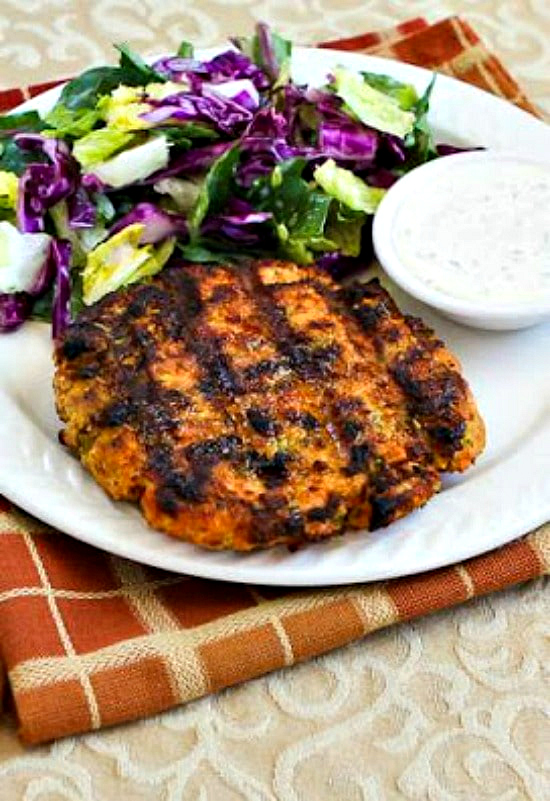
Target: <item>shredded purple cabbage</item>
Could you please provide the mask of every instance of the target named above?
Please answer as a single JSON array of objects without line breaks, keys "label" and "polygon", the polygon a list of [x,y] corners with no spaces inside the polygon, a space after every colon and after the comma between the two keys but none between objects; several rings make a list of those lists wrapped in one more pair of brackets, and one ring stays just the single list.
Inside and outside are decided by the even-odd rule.
[{"label": "shredded purple cabbage", "polygon": [[41,268],[36,275],[34,279],[33,284],[29,291],[30,296],[37,297],[44,293],[48,289],[55,274],[55,265],[53,259],[53,239],[47,255]]},{"label": "shredded purple cabbage", "polygon": [[212,92],[205,96],[196,94],[186,93],[171,95],[161,100],[150,99],[153,110],[140,115],[145,121],[157,124],[170,120],[188,122],[196,122],[211,123],[218,131],[233,137],[237,136],[252,119],[252,111],[231,99]]},{"label": "shredded purple cabbage", "polygon": [[116,233],[128,226],[137,223],[144,224],[145,228],[139,244],[154,244],[160,242],[169,237],[174,236],[184,237],[189,232],[185,217],[164,211],[151,203],[144,202],[136,205],[133,210],[116,222],[109,231],[111,235]]},{"label": "shredded purple cabbage", "polygon": [[158,60],[152,65],[152,69],[174,82],[180,82],[185,80],[187,73],[201,71],[202,63],[198,60],[191,58],[186,58],[175,56],[170,57],[165,57]]},{"label": "shredded purple cabbage", "polygon": [[193,174],[204,170],[211,166],[213,162],[234,145],[231,141],[227,141],[205,146],[188,151],[175,157],[165,169],[161,170],[144,180],[142,184],[153,184],[163,179],[183,174]]},{"label": "shredded purple cabbage", "polygon": [[261,238],[261,232],[257,230],[257,226],[266,222],[272,218],[272,214],[268,212],[258,212],[248,202],[232,197],[224,213],[208,219],[201,229],[204,236],[220,236],[234,240],[241,244],[252,246],[259,243]]},{"label": "shredded purple cabbage", "polygon": [[[218,97],[225,97],[231,100],[238,105],[246,109],[252,113],[258,109],[260,100],[257,91],[252,83],[247,79],[242,79],[224,84],[207,83],[202,85],[202,93],[204,97],[210,97],[214,95]],[[222,85],[224,87],[223,94],[220,94]]]},{"label": "shredded purple cabbage", "polygon": [[240,143],[241,158],[236,177],[237,181],[242,187],[247,188],[258,178],[270,173],[276,165],[286,160],[297,157],[312,159],[318,156],[319,152],[314,148],[291,144],[288,121],[283,114],[276,111],[272,108],[266,108],[258,111],[241,138]]},{"label": "shredded purple cabbage", "polygon": [[17,216],[17,223],[19,231],[32,233],[44,231],[44,217],[47,210],[73,193],[78,185],[79,173],[78,163],[71,155],[68,145],[62,140],[44,137],[38,134],[20,134],[15,136],[15,143],[23,150],[40,152],[48,157],[49,163],[32,163],[28,165],[19,181]]},{"label": "shredded purple cabbage", "polygon": [[319,127],[319,141],[318,146],[323,156],[341,160],[359,160],[364,163],[373,163],[376,157],[379,141],[377,133],[362,126],[356,125],[350,121],[346,124],[323,121]]},{"label": "shredded purple cabbage", "polygon": [[261,109],[257,112],[244,133],[244,137],[255,137],[286,138],[289,133],[289,127],[287,119],[284,114],[277,111],[272,107],[267,107]]},{"label": "shredded purple cabbage", "polygon": [[29,295],[25,293],[18,293],[4,294],[0,293],[0,332],[5,333],[16,329],[25,322],[29,315],[32,307],[32,301]]},{"label": "shredded purple cabbage", "polygon": [[365,259],[361,258],[345,256],[338,251],[325,254],[316,260],[317,266],[329,273],[332,278],[339,280],[353,274],[365,266]]},{"label": "shredded purple cabbage", "polygon": [[269,137],[262,137],[246,136],[241,141],[241,157],[240,164],[237,170],[236,179],[241,186],[247,188],[259,177],[269,174],[277,164],[289,159],[301,156],[308,158],[313,158],[318,154],[315,150],[292,146],[283,138],[273,139]]},{"label": "shredded purple cabbage", "polygon": [[87,173],[82,176],[81,183],[82,187],[92,194],[98,194],[106,192],[109,188],[98,176],[93,173]]},{"label": "shredded purple cabbage", "polygon": [[52,257],[55,273],[54,295],[52,307],[52,335],[55,340],[60,336],[71,321],[71,311],[70,307],[71,295],[70,263],[71,255],[71,244],[65,240],[54,240],[52,244]]},{"label": "shredded purple cabbage", "polygon": [[258,108],[259,102],[251,93],[245,90],[242,90],[230,98],[236,103],[252,112]]},{"label": "shredded purple cabbage", "polygon": [[76,191],[67,201],[68,217],[70,227],[75,229],[80,228],[90,228],[95,225],[97,216],[95,204],[91,200],[86,190],[81,186]]},{"label": "shredded purple cabbage", "polygon": [[390,170],[385,168],[376,168],[368,172],[367,176],[367,183],[372,186],[380,188],[389,189],[398,179],[400,177]]},{"label": "shredded purple cabbage", "polygon": [[205,69],[211,82],[218,83],[236,79],[247,78],[251,80],[258,90],[263,90],[269,87],[269,81],[265,73],[246,56],[238,51],[232,50],[226,50],[201,66]]},{"label": "shredded purple cabbage", "polygon": [[265,73],[246,56],[235,50],[227,50],[209,61],[203,62],[192,59],[176,57],[160,59],[153,65],[153,69],[175,82],[189,81],[194,92],[201,88],[202,82],[219,83],[246,78],[250,79],[258,90],[263,90],[269,87],[269,80]]}]

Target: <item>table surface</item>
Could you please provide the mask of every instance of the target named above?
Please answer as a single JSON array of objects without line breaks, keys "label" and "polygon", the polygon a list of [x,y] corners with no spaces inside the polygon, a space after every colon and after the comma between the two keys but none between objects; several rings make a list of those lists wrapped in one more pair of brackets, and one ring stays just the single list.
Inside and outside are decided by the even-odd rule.
[{"label": "table surface", "polygon": [[[144,721],[26,751],[17,741],[12,721],[5,717],[0,724],[0,798],[6,801],[187,801],[303,801],[486,800],[537,801],[550,797],[550,730],[548,626],[550,603],[547,581],[541,580],[444,613],[378,633],[361,642],[312,661]],[[184,37],[204,46],[223,42],[226,33],[248,33],[256,19],[264,19],[297,42],[306,44],[388,26],[418,14],[434,20],[451,13],[463,13],[541,107],[550,113],[550,48],[550,10],[545,0],[465,0],[450,3],[425,0],[263,0],[204,0],[200,4],[170,0],[75,0],[0,0],[0,87],[26,84],[74,74],[90,63],[111,58],[110,42],[127,40],[142,53],[167,52]]]}]

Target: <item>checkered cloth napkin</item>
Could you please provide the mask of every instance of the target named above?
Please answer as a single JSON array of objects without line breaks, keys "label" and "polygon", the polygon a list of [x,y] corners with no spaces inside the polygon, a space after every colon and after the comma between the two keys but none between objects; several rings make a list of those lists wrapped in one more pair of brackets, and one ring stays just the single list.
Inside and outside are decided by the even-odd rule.
[{"label": "checkered cloth napkin", "polygon": [[[352,641],[378,629],[466,601],[472,598],[550,573],[550,524],[494,552],[443,569],[387,582],[298,592],[284,588],[255,587],[179,576],[114,557],[73,540],[27,516],[0,498],[0,654],[7,678],[6,699],[18,718],[21,740],[36,743],[153,714],[223,688],[312,657]],[[395,57],[463,78],[535,112],[521,90],[463,19],[451,18],[431,26],[419,18],[390,29],[324,45]],[[0,109],[5,110],[50,86],[44,85],[0,93]]]}]

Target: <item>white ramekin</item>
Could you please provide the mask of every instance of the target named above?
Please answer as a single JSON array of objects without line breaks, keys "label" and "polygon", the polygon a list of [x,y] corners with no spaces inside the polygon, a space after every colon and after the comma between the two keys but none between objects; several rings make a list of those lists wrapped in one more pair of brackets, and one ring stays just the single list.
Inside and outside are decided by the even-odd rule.
[{"label": "white ramekin", "polygon": [[468,326],[492,330],[511,330],[525,328],[550,318],[550,297],[538,298],[532,301],[510,302],[497,304],[481,300],[473,300],[452,296],[427,285],[403,263],[396,246],[396,223],[401,204],[422,202],[423,189],[427,181],[444,180],[451,170],[459,170],[463,164],[473,161],[491,161],[496,171],[508,160],[535,163],[538,159],[496,151],[486,150],[454,154],[431,161],[411,171],[392,186],[383,199],[375,215],[373,227],[373,239],[375,252],[382,267],[394,282],[411,295],[436,309],[448,318]]}]

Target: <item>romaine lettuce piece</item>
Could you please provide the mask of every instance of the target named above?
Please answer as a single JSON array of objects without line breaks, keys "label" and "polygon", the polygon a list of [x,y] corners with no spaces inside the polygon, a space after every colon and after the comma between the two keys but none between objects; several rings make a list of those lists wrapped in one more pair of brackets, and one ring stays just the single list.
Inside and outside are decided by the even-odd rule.
[{"label": "romaine lettuce piece", "polygon": [[18,191],[18,177],[14,172],[0,171],[0,217],[9,217],[10,220],[14,218],[17,203]]},{"label": "romaine lettuce piece", "polygon": [[151,109],[151,105],[144,100],[144,87],[133,87],[121,85],[99,101],[98,110],[102,118],[106,123],[108,128],[123,132],[146,129],[152,126],[140,116]]},{"label": "romaine lettuce piece", "polygon": [[338,167],[333,159],[329,159],[314,170],[314,178],[318,185],[330,196],[335,198],[348,207],[356,211],[362,211],[368,214],[373,214],[385,193],[384,189],[370,186],[349,170]]},{"label": "romaine lettuce piece", "polygon": [[109,233],[104,223],[104,219],[98,214],[96,224],[90,227],[75,227],[71,225],[66,201],[61,201],[49,210],[50,217],[55,227],[55,232],[58,239],[66,240],[70,243],[72,251],[72,264],[79,268],[83,266],[86,260],[86,254],[107,238]]},{"label": "romaine lettuce piece", "polygon": [[1,221],[0,226],[0,293],[9,293],[26,292],[30,294],[36,294],[44,288],[42,279],[48,263],[52,238],[47,233],[21,233],[14,225],[7,221]]},{"label": "romaine lettuce piece", "polygon": [[434,75],[422,96],[418,100],[414,106],[415,120],[412,131],[408,134],[405,140],[405,144],[408,149],[408,165],[409,169],[439,156],[434,140],[433,134],[428,121],[428,115],[431,95],[435,82],[435,75]]},{"label": "romaine lettuce piece", "polygon": [[183,213],[189,213],[198,199],[201,189],[201,184],[197,179],[193,180],[186,178],[167,177],[156,182],[153,187],[155,191],[161,195],[169,196],[176,210]]},{"label": "romaine lettuce piece", "polygon": [[189,216],[190,229],[193,237],[197,235],[201,224],[208,213],[215,213],[221,210],[230,197],[233,186],[234,172],[240,157],[240,151],[237,145],[222,153],[213,163],[205,178],[194,206]]},{"label": "romaine lettuce piece", "polygon": [[342,67],[338,67],[333,70],[335,91],[344,102],[349,110],[363,123],[377,130],[395,135],[402,138],[412,131],[416,115],[411,111],[403,110],[396,99],[370,86],[359,74]]},{"label": "romaine lettuce piece", "polygon": [[394,98],[403,110],[411,110],[418,101],[418,96],[415,87],[410,84],[402,83],[387,75],[368,72],[362,72],[361,74],[366,82],[375,89]]},{"label": "romaine lettuce piece", "polygon": [[140,145],[124,150],[108,160],[93,165],[90,171],[106,185],[115,188],[119,188],[143,180],[153,174],[167,166],[169,159],[169,152],[170,144],[167,138],[163,136],[157,136]]},{"label": "romaine lettuce piece", "polygon": [[354,211],[335,200],[330,209],[325,229],[325,236],[344,257],[357,257],[361,254],[362,232],[366,217],[365,212]]},{"label": "romaine lettuce piece", "polygon": [[107,294],[125,285],[137,282],[160,271],[171,255],[175,244],[175,237],[166,240],[156,248],[152,244],[140,245],[145,229],[145,224],[136,223],[126,227],[91,251],[88,255],[83,274],[83,300],[86,305],[91,305]]},{"label": "romaine lettuce piece", "polygon": [[78,138],[83,137],[90,132],[101,119],[99,110],[95,108],[84,108],[70,109],[62,103],[58,102],[45,118],[48,128],[41,133],[47,137],[62,138],[69,137]]},{"label": "romaine lettuce piece", "polygon": [[154,124],[142,116],[153,109],[152,105],[148,102],[150,98],[157,101],[182,92],[188,88],[187,83],[177,83],[168,81],[164,83],[151,83],[144,87],[135,87],[122,85],[113,90],[110,95],[103,97],[98,105],[98,110],[108,127],[122,131],[133,131],[151,128]]},{"label": "romaine lettuce piece", "polygon": [[107,161],[109,158],[132,142],[135,138],[133,134],[128,132],[107,127],[93,131],[75,142],[73,146],[73,155],[84,169],[88,169],[94,165]]},{"label": "romaine lettuce piece", "polygon": [[183,80],[178,82],[168,81],[164,83],[151,83],[146,86],[144,91],[147,97],[156,100],[162,100],[170,96],[190,90],[191,86],[187,80]]}]

